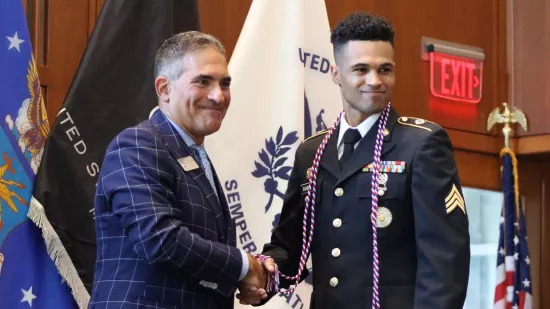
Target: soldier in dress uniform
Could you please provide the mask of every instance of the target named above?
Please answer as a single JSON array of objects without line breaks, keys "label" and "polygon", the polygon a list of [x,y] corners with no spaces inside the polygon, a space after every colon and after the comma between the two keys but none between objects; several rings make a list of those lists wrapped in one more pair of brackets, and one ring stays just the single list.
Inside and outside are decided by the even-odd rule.
[{"label": "soldier in dress uniform", "polygon": [[[313,285],[310,305],[312,309],[361,309],[369,307],[387,309],[462,309],[465,301],[469,274],[470,246],[467,215],[451,142],[445,130],[435,123],[412,117],[402,117],[389,105],[395,81],[394,68],[394,32],[389,22],[382,18],[363,13],[353,13],[337,24],[331,34],[336,64],[331,70],[333,80],[341,89],[344,111],[337,126],[331,132],[324,131],[305,140],[297,150],[293,169],[289,180],[279,224],[262,253],[266,270],[275,272],[275,263],[280,273],[280,288],[289,288],[295,281],[286,279],[281,275],[293,276],[297,274],[303,249],[303,232],[306,197],[310,196],[310,206],[305,235],[309,235],[311,228],[311,212],[315,211],[313,236],[311,244]],[[376,223],[376,238],[372,223],[373,204],[378,208],[373,218]],[[322,152],[317,168],[313,163],[319,148]],[[304,267],[299,280],[303,280],[308,274]],[[375,190],[370,189],[375,175],[377,180]],[[373,292],[375,276],[377,291]]]}]

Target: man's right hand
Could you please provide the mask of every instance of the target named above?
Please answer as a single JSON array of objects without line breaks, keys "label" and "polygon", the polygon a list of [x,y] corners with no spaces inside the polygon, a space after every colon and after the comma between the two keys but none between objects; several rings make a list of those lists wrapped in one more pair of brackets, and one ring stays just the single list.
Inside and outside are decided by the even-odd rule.
[{"label": "man's right hand", "polygon": [[[255,305],[259,303],[268,296],[265,290],[267,282],[267,276],[268,276],[275,271],[275,264],[274,260],[270,258],[265,261],[263,266],[254,258],[250,255],[248,255],[249,259],[249,271],[246,276],[241,282],[239,286],[239,293],[236,297],[240,300],[240,304],[249,305]],[[253,285],[247,285],[247,282],[251,282]],[[261,282],[260,286],[256,285],[256,283]],[[250,281],[247,281],[250,275]]]},{"label": "man's right hand", "polygon": [[249,267],[248,272],[244,279],[240,282],[246,284],[250,286],[256,286],[257,288],[261,288],[265,289],[267,280],[267,278],[263,268],[259,261],[254,258],[251,254],[247,254],[249,263]]},{"label": "man's right hand", "polygon": [[236,297],[240,300],[241,304],[259,304],[263,299],[267,298],[267,293],[265,290],[267,282],[267,277],[263,267],[251,254],[247,254],[249,263],[249,267],[247,275],[244,278],[239,284],[239,293]]}]

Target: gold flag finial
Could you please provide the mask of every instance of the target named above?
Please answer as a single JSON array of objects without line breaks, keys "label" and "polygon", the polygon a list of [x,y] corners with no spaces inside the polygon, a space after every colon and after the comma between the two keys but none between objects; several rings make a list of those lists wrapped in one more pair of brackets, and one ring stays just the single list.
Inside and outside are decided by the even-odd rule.
[{"label": "gold flag finial", "polygon": [[496,123],[504,124],[504,127],[502,129],[505,139],[505,147],[509,149],[509,139],[512,134],[513,129],[510,125],[514,123],[519,123],[524,130],[527,131],[527,120],[524,113],[515,107],[513,107],[511,112],[506,102],[502,103],[504,108],[504,112],[500,114],[499,107],[496,107],[489,115],[487,123],[487,131],[490,131]]}]

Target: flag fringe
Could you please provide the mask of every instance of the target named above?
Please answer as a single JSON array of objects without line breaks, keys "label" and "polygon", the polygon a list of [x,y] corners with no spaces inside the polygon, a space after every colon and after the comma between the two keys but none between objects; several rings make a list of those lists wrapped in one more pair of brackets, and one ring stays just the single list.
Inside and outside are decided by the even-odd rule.
[{"label": "flag fringe", "polygon": [[41,203],[32,196],[27,216],[42,230],[42,234],[46,244],[48,254],[55,264],[60,274],[67,283],[71,289],[71,292],[80,309],[84,309],[87,308],[90,298],[89,294],[79,276],[78,273],[60,239],[53,227],[47,219],[44,208]]}]

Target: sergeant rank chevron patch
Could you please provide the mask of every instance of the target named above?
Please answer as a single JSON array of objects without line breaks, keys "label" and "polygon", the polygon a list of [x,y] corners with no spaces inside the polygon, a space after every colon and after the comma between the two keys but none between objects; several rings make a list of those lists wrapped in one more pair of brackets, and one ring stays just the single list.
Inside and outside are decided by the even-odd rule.
[{"label": "sergeant rank chevron patch", "polygon": [[464,215],[466,213],[465,208],[465,202],[455,184],[453,184],[453,186],[450,192],[445,199],[446,207],[446,211],[448,215],[450,213],[458,207],[459,208],[464,212]]}]

